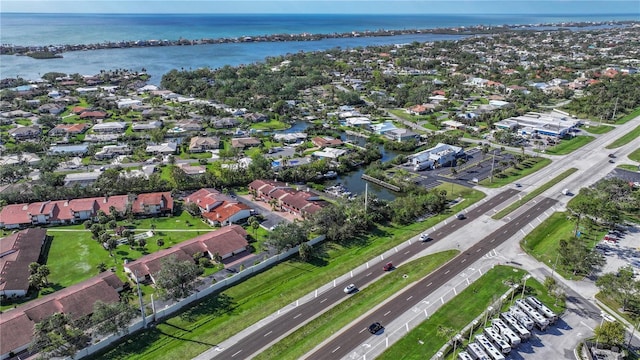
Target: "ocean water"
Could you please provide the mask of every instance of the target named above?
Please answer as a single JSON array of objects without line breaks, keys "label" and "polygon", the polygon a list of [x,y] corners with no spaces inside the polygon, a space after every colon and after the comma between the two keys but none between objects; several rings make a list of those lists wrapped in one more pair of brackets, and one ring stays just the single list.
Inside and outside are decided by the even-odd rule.
[{"label": "ocean water", "polygon": [[[164,15],[30,14],[0,13],[0,40],[1,44],[31,45],[84,44],[126,40],[227,38],[276,34],[296,34],[307,33],[320,34],[343,33],[354,31],[416,29],[484,25],[559,23],[577,21],[596,21],[634,20],[634,16],[629,14],[611,15],[564,15],[485,15],[471,16],[449,15],[196,15]],[[349,48],[423,41],[453,40],[460,37],[428,34],[413,34],[390,37],[370,37],[325,39],[317,41],[293,42],[218,44],[176,47],[163,47],[95,50],[64,53],[62,59],[37,60],[24,56],[0,55],[0,78],[17,77],[33,80],[50,71],[67,73],[94,74],[102,70],[119,68],[137,70],[146,68],[151,76],[151,83],[158,84],[162,75],[172,69],[193,69],[203,67],[217,68],[226,65],[237,65],[258,62],[269,56],[274,56],[301,51],[315,51],[338,47]]]}]

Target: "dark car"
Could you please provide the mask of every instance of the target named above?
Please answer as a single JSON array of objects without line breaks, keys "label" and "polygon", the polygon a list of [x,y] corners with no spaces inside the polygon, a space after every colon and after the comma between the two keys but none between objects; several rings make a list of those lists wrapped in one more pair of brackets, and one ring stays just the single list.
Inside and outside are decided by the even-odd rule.
[{"label": "dark car", "polygon": [[383,266],[383,270],[385,271],[389,271],[394,269],[393,263],[389,262]]},{"label": "dark car", "polygon": [[379,331],[383,329],[383,327],[379,322],[375,322],[368,327],[369,332],[373,334],[377,334]]},{"label": "dark car", "polygon": [[615,158],[616,157],[615,154],[611,153],[607,156],[610,158]]},{"label": "dark car", "polygon": [[466,219],[466,216],[462,213],[460,213],[456,215],[457,219],[462,220]]}]

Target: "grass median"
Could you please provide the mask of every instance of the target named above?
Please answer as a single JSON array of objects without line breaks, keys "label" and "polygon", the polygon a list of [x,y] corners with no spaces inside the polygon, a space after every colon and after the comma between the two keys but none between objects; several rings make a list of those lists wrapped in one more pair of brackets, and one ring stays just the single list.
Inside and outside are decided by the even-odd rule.
[{"label": "grass median", "polygon": [[594,137],[581,135],[582,136],[576,136],[570,139],[566,140],[561,140],[559,144],[545,149],[545,153],[553,155],[565,155],[570,153],[578,149],[587,144],[595,139]]},{"label": "grass median", "polygon": [[564,179],[572,174],[578,170],[575,168],[570,168],[543,185],[535,189],[523,197],[519,200],[511,204],[502,210],[495,214],[492,218],[496,220],[502,219],[504,217],[529,201],[541,194]]},{"label": "grass median", "polygon": [[403,265],[375,282],[366,288],[350,296],[345,300],[328,311],[297,330],[254,358],[258,360],[263,359],[297,359],[302,357],[325,339],[346,326],[360,316],[411,284],[427,275],[457,255],[458,251],[452,250],[427,256]]},{"label": "grass median", "polygon": [[637,127],[627,133],[614,141],[610,144],[606,146],[606,149],[615,149],[623,146],[629,143],[634,140],[640,136],[640,126],[637,126]]},{"label": "grass median", "polygon": [[628,158],[631,160],[638,162],[640,162],[640,148],[637,149],[633,151],[633,152],[629,154]]},{"label": "grass median", "polygon": [[490,188],[496,188],[504,186],[533,173],[550,164],[551,160],[547,158],[539,157],[532,157],[527,159],[521,164],[516,167],[510,167],[493,176],[493,178],[487,178],[481,181],[480,185]]},{"label": "grass median", "polygon": [[[340,245],[329,243],[325,245],[326,255],[310,263],[293,259],[274,266],[218,294],[211,296],[176,316],[164,320],[151,329],[131,335],[115,346],[92,357],[94,359],[134,359],[138,360],[191,358],[196,356],[308,293],[378,255],[444,220],[457,212],[464,207],[470,206],[484,197],[481,192],[456,185],[453,190],[454,196],[462,196],[465,200],[443,214],[405,226],[392,225],[380,226],[365,238],[354,239],[350,244]],[[451,189],[451,185],[441,185],[444,190]]]},{"label": "grass median", "polygon": [[[377,358],[383,360],[401,360],[424,359],[432,358],[445,343],[462,330],[484,311],[509,288],[509,283],[521,283],[526,271],[506,266],[496,266],[444,305],[430,317],[403,337]],[[544,286],[534,279],[530,279],[526,282],[528,293],[535,296],[557,313],[563,311],[564,305],[554,306],[554,299],[548,296]],[[446,336],[444,329],[453,330],[450,336]],[[510,305],[507,301],[503,305],[502,312]],[[466,338],[469,334],[461,334]]]}]

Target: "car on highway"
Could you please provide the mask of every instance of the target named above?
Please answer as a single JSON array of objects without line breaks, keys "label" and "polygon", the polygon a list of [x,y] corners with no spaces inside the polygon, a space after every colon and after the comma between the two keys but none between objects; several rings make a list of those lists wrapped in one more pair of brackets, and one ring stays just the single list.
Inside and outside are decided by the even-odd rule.
[{"label": "car on highway", "polygon": [[611,163],[615,163],[616,162],[612,159],[608,159],[610,160],[607,162]]},{"label": "car on highway", "polygon": [[466,219],[466,216],[462,213],[458,213],[460,214],[456,214],[458,215],[456,216],[458,220],[462,220]]},{"label": "car on highway", "polygon": [[393,263],[389,262],[383,266],[383,270],[386,271],[390,271],[394,269]]},{"label": "car on highway", "polygon": [[433,240],[428,234],[424,233],[422,234],[421,234],[419,238],[421,242],[427,242]]},{"label": "car on highway", "polygon": [[607,155],[609,156],[607,157],[611,158],[615,158],[616,157],[615,154],[611,153]]},{"label": "car on highway", "polygon": [[519,183],[515,183],[515,187],[518,187],[519,188],[523,186]]},{"label": "car on highway", "polygon": [[357,290],[357,286],[356,288],[355,284],[348,284],[344,289],[344,293],[348,294],[356,291]]},{"label": "car on highway", "polygon": [[381,330],[384,328],[379,322],[375,322],[368,327],[369,332],[372,334],[376,334]]}]

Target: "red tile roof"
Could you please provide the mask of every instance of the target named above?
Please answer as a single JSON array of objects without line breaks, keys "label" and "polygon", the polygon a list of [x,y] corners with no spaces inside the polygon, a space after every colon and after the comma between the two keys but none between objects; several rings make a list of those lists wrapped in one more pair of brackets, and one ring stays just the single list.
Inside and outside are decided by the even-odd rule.
[{"label": "red tile roof", "polygon": [[[6,314],[0,314],[0,340],[0,354],[6,354],[13,350],[21,348],[30,342],[35,327],[35,323],[29,319],[27,315],[22,312],[15,311],[16,315],[8,318]],[[14,311],[10,311],[8,316],[12,315]]]},{"label": "red tile roof", "polygon": [[31,219],[26,210],[28,209],[29,204],[24,204],[20,204],[8,205],[3,208],[0,212],[0,225],[6,226],[11,225],[31,224]]},{"label": "red tile roof", "polygon": [[224,201],[222,194],[214,189],[210,188],[203,188],[199,190],[184,198],[186,203],[194,202],[201,208],[205,209],[214,204],[220,202]]},{"label": "red tile roof", "polygon": [[86,112],[82,112],[79,116],[81,118],[85,118],[104,119],[107,115],[107,113],[99,111],[84,111]]},{"label": "red tile roof", "polygon": [[216,207],[209,212],[202,214],[205,218],[222,223],[227,221],[231,217],[241,211],[246,210],[250,210],[250,207],[242,203],[236,202],[232,202],[224,201],[221,205]]}]

